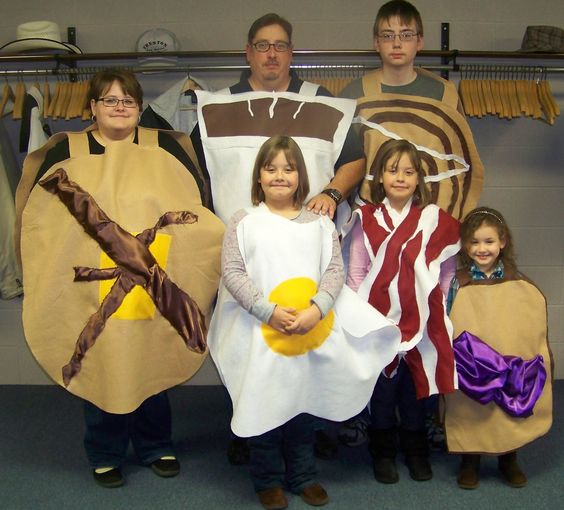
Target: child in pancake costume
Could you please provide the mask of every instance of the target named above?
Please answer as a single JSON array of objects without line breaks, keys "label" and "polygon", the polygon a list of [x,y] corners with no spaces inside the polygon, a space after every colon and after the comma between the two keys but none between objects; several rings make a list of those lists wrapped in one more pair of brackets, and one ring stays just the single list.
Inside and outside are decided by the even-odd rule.
[{"label": "child in pancake costume", "polygon": [[552,422],[552,404],[550,354],[546,333],[546,302],[539,290],[517,270],[514,258],[512,236],[505,220],[499,211],[486,207],[479,207],[468,214],[461,227],[462,250],[460,256],[462,266],[451,283],[447,304],[455,330],[454,350],[459,378],[459,391],[445,397],[445,427],[449,451],[463,454],[457,481],[460,488],[473,489],[478,486],[481,454],[497,455],[499,469],[506,483],[514,488],[526,486],[527,478],[517,462],[517,449],[547,432]]},{"label": "child in pancake costume", "polygon": [[249,437],[251,472],[254,488],[263,507],[268,509],[285,508],[288,504],[284,489],[299,495],[306,503],[316,506],[326,504],[330,497],[317,481],[314,454],[315,416],[340,421],[356,414],[366,405],[379,372],[394,358],[399,346],[400,331],[344,285],[344,270],[338,238],[334,225],[328,217],[307,211],[303,206],[309,187],[307,172],[301,150],[292,138],[277,135],[264,143],[257,156],[253,171],[251,196],[254,206],[235,213],[227,228],[222,253],[222,285],[210,327],[208,340],[211,353],[233,402],[232,430],[238,437]]}]

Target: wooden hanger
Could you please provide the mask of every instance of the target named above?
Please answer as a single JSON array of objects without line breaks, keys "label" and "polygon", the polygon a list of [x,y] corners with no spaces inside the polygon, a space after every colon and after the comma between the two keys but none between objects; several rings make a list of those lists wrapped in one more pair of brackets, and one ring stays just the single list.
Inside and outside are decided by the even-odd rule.
[{"label": "wooden hanger", "polygon": [[43,100],[43,117],[46,118],[47,116],[48,109],[50,104],[50,90],[48,81],[45,79],[42,90]]},{"label": "wooden hanger", "polygon": [[2,98],[0,104],[0,117],[4,116],[4,111],[8,102],[10,99],[13,103],[15,100],[15,96],[13,91],[11,87],[7,81],[6,80],[6,84],[4,86],[2,94]]},{"label": "wooden hanger", "polygon": [[21,80],[17,82],[15,94],[14,107],[12,114],[12,118],[16,120],[22,119],[23,113],[23,108],[26,94],[26,90],[25,83]]}]

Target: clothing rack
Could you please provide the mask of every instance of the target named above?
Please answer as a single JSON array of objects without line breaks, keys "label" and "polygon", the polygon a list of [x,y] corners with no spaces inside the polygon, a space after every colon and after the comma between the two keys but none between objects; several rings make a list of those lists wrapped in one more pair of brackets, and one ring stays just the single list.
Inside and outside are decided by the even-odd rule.
[{"label": "clothing rack", "polygon": [[[164,73],[175,72],[180,73],[221,71],[226,72],[240,71],[247,68],[245,64],[245,52],[223,50],[221,51],[169,52],[159,54],[137,53],[54,54],[48,55],[0,55],[0,77],[11,78],[20,78],[32,76],[62,76],[74,77],[94,73],[103,68],[112,67],[126,68],[136,73]],[[430,70],[453,72],[459,72],[461,67],[460,59],[470,59],[474,65],[476,60],[482,61],[489,60],[508,61],[525,60],[535,62],[541,61],[564,60],[564,53],[491,52],[450,50],[446,51],[437,51],[432,50],[419,52],[416,64]],[[294,50],[294,69],[307,69],[349,71],[361,73],[377,68],[374,50]],[[564,73],[564,67],[543,64],[544,74]],[[151,65],[152,59],[168,59],[171,65]],[[88,63],[98,61],[103,64],[93,68],[87,65],[80,67],[77,63]],[[30,65],[40,63],[50,67],[31,69]],[[428,63],[433,59],[440,59],[440,64]],[[121,61],[117,66],[114,61]],[[539,67],[538,63],[532,66]]]}]

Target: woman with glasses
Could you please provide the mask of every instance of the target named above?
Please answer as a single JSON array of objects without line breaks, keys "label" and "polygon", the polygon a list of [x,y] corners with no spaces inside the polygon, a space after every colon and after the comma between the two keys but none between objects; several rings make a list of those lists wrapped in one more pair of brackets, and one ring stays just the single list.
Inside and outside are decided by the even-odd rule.
[{"label": "woman with glasses", "polygon": [[205,180],[187,153],[189,141],[183,134],[139,128],[138,121],[143,99],[142,88],[133,74],[122,70],[101,71],[91,79],[88,98],[93,124],[81,133],[59,133],[26,159],[18,193],[18,207],[21,217],[21,251],[25,282],[24,321],[25,336],[37,360],[55,381],[84,400],[86,428],[84,444],[95,481],[103,487],[118,487],[124,483],[121,469],[130,441],[140,462],[162,477],[173,477],[181,470],[171,442],[171,412],[166,390],[192,376],[200,368],[206,352],[204,319],[217,289],[223,223],[201,204],[207,201]]}]

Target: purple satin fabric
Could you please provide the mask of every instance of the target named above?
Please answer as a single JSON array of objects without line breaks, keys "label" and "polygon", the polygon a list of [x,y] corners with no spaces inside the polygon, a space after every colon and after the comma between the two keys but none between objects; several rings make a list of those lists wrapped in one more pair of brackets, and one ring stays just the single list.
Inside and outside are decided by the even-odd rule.
[{"label": "purple satin fabric", "polygon": [[533,409],[542,392],[547,376],[542,355],[538,355],[530,360],[524,360],[520,357],[508,355],[503,356],[477,337],[465,330],[453,343],[460,390],[474,400],[484,405],[492,401],[513,417],[524,418],[533,414]]}]

